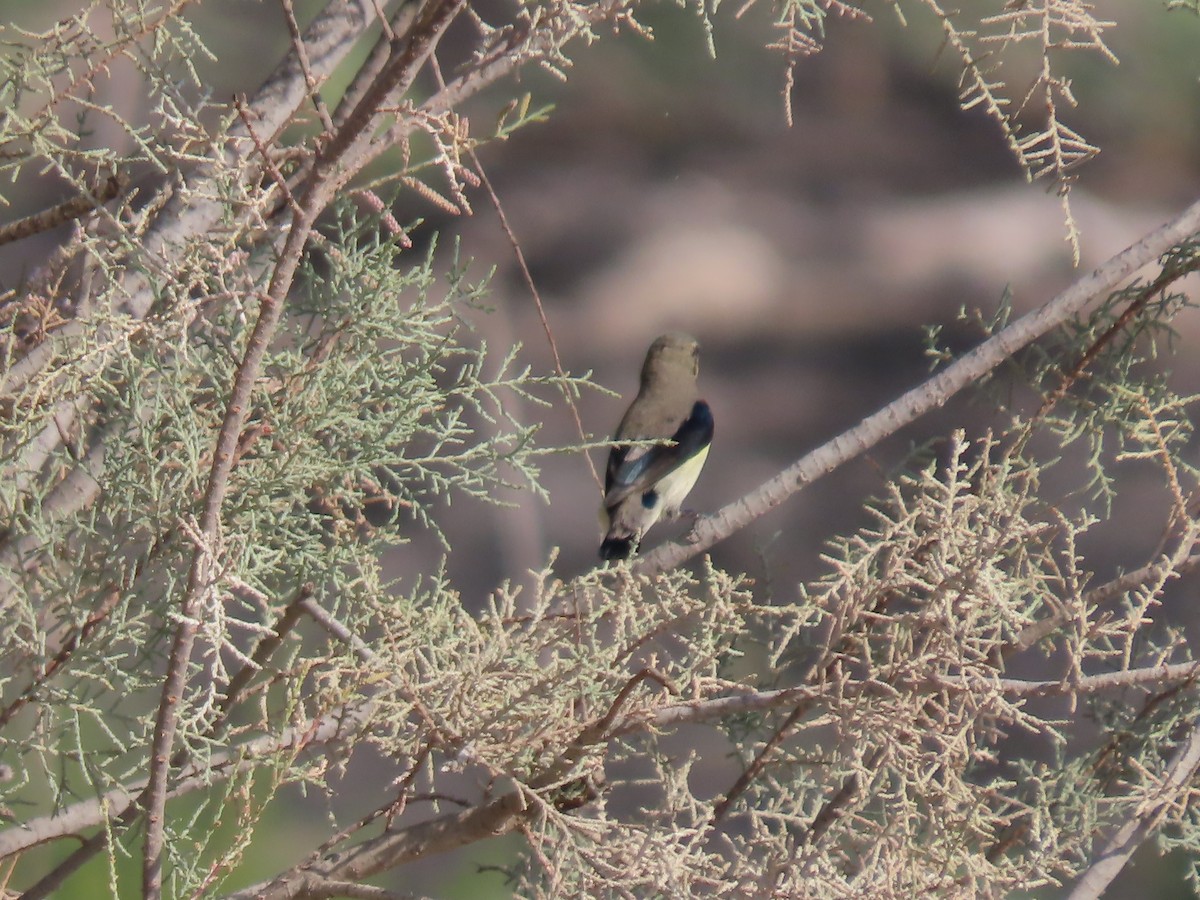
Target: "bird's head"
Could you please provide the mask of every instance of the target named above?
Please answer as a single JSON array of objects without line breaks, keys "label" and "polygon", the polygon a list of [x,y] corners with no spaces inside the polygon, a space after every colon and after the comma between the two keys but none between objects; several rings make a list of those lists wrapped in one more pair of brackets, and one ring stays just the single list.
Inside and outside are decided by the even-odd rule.
[{"label": "bird's head", "polygon": [[643,385],[687,379],[694,381],[699,372],[699,344],[695,338],[687,334],[679,332],[672,332],[660,336],[650,346],[642,371],[641,379]]}]

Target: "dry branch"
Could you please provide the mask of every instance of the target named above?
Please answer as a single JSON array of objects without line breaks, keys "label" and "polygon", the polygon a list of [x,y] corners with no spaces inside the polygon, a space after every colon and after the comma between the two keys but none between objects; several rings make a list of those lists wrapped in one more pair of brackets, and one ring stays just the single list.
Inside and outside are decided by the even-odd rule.
[{"label": "dry branch", "polygon": [[814,481],[855,458],[925,414],[944,405],[954,395],[976,383],[1014,355],[1020,349],[1064,323],[1141,268],[1200,231],[1200,201],[1195,202],[1175,218],[1145,236],[1079,280],[1043,306],[1017,320],[919,386],[811,452],[745,496],[698,520],[686,540],[660,545],[633,564],[636,572],[651,574],[670,570],[769,512]]}]

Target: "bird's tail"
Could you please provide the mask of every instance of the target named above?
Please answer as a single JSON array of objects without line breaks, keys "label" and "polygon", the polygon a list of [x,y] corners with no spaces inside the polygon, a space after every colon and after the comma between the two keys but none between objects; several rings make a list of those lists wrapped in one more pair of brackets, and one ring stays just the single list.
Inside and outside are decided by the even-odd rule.
[{"label": "bird's tail", "polygon": [[600,546],[600,556],[604,561],[621,560],[628,559],[634,549],[634,539],[630,536],[621,537],[613,536],[607,536]]}]

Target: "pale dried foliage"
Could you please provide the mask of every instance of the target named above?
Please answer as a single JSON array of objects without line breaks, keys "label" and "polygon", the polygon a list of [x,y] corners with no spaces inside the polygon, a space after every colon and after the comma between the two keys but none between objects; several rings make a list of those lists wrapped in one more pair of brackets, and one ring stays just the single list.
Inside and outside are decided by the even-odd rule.
[{"label": "pale dried foliage", "polygon": [[[134,893],[125,858],[140,860],[143,896],[372,896],[365,881],[421,857],[512,832],[524,839],[508,870],[517,896],[990,897],[1062,883],[1090,867],[1105,834],[1122,822],[1151,823],[1164,843],[1197,853],[1188,730],[1197,703],[1188,645],[1163,619],[1159,603],[1197,563],[1197,473],[1187,458],[1195,398],[1177,394],[1156,367],[1170,323],[1186,304],[1170,287],[1199,264],[1191,243],[1162,258],[1158,278],[1113,292],[1094,315],[1036,345],[1020,361],[1035,411],[1001,402],[992,433],[957,434],[884,487],[863,530],[829,544],[827,577],[788,598],[701,561],[692,572],[607,568],[564,581],[548,568],[503,586],[480,608],[445,576],[452,548],[437,526],[447,497],[490,499],[512,485],[540,495],[538,430],[512,415],[514,407],[573,402],[587,379],[524,370],[515,353],[470,345],[462,319],[487,293],[465,262],[412,250],[418,220],[430,207],[467,215],[483,179],[473,149],[543,114],[509,89],[471,123],[463,101],[531,65],[565,76],[575,45],[639,26],[631,3],[560,3],[477,10],[453,0],[395,8],[332,0],[302,35],[289,2],[278,4],[293,50],[259,92],[227,106],[208,99],[193,64],[210,53],[176,5],[94,3],[42,34],[4,32],[0,168],[17,183],[49,171],[78,196],[2,234],[11,240],[70,221],[63,243],[2,300],[1,360],[0,672],[6,886],[48,897],[78,866],[115,896]],[[1075,49],[1108,55],[1102,23],[1080,2],[1011,3],[975,17],[910,0],[935,14],[964,67],[963,105],[987,108],[1031,177],[1051,177],[1065,198],[1074,166],[1096,151],[1058,118],[1075,100],[1056,60]],[[378,779],[376,806],[346,820],[330,815],[324,837],[266,881],[241,890],[261,832],[279,829],[280,790],[296,786],[334,801],[345,770]],[[1158,486],[1159,547],[1118,578],[1082,550],[1094,535],[1127,527],[1112,515],[1116,466],[1134,467]],[[779,3],[773,44],[792,66],[819,46],[828,14],[865,20],[857,6],[824,0]],[[425,531],[441,539],[441,554],[397,585],[384,580],[382,554]],[[145,86],[145,121],[126,122],[94,99],[112,78]],[[315,94],[361,40],[375,48],[342,99]],[[84,140],[97,120],[116,121],[131,140],[124,156]],[[1029,52],[1037,62],[1031,84],[1011,94],[996,68]],[[470,51],[446,60],[438,40],[453,19],[470,24]],[[67,861],[34,848],[66,839]],[[1009,677],[1014,668],[1042,670],[1042,681]],[[379,43],[367,32],[386,13]]]},{"label": "pale dried foliage", "polygon": [[[791,94],[797,62],[819,51],[826,41],[827,22],[832,18],[870,23],[876,5],[906,22],[908,15],[933,14],[943,31],[944,45],[959,67],[960,104],[963,110],[981,109],[996,123],[1006,144],[1028,179],[1047,179],[1060,200],[1069,243],[1078,264],[1081,236],[1070,207],[1070,191],[1079,165],[1099,154],[1099,148],[1065,121],[1077,104],[1069,73],[1075,55],[1087,54],[1115,65],[1119,62],[1104,37],[1117,23],[1098,17],[1093,4],[1084,0],[977,0],[948,7],[936,0],[885,0],[877,4],[831,0],[780,0],[772,6],[780,36],[768,47],[785,57],[784,108],[787,121],[792,123]],[[760,0],[744,0],[738,15],[758,4]]]}]

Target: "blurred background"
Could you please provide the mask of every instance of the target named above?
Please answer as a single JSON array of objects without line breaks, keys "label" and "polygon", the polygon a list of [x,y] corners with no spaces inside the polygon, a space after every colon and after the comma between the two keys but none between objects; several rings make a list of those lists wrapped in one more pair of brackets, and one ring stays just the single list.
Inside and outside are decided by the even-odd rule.
[{"label": "blurred background", "polygon": [[[869,4],[872,22],[830,16],[825,49],[796,65],[792,127],[784,121],[784,60],[762,47],[776,38],[767,9],[721,7],[713,17],[716,58],[708,55],[704,23],[693,11],[658,4],[641,15],[654,40],[628,32],[579,49],[565,85],[546,73],[526,73],[519,88],[555,108],[547,120],[479,150],[541,293],[563,364],[622,395],[585,394],[579,404],[585,428],[596,440],[609,436],[634,391],[645,348],[663,330],[687,330],[703,344],[701,385],[716,417],[716,442],[689,505],[706,512],[730,502],[922,380],[928,371],[922,325],[952,326],[960,308],[994,311],[1008,289],[1017,313],[1042,304],[1077,277],[1200,197],[1200,17],[1147,0],[1096,0],[1097,15],[1117,22],[1107,37],[1120,66],[1080,53],[1069,69],[1079,108],[1062,112],[1064,121],[1103,150],[1079,170],[1071,201],[1082,236],[1082,263],[1074,268],[1059,201],[1042,183],[1028,184],[985,114],[958,110],[958,68],[936,21],[910,2],[904,26],[887,2]],[[443,518],[456,553],[449,574],[468,604],[478,605],[499,582],[545,565],[552,547],[559,548],[557,573],[568,577],[597,564],[599,491],[581,454],[547,457],[544,473],[550,504],[516,493],[510,509],[457,500]],[[863,524],[861,508],[914,446],[987,420],[987,410],[959,398],[713,549],[715,565],[752,574],[762,595],[793,601],[799,583],[820,575],[824,541]],[[470,320],[480,337],[500,352],[520,342],[523,360],[542,372],[553,367],[536,309],[485,193],[474,193],[474,217],[452,218],[415,202],[400,219],[423,217],[446,251],[458,235],[477,275],[495,267],[488,312]],[[253,89],[288,48],[278,4],[211,0],[191,10],[190,20],[219,59],[200,66],[216,99]],[[506,896],[502,877],[477,866],[506,859],[512,846],[501,840],[396,874],[407,891],[451,897]],[[1106,897],[1186,897],[1181,860],[1159,859],[1147,848]],[[1139,564],[1157,541],[1163,511],[1131,501],[1122,545],[1094,548],[1110,567]],[[322,820],[270,834],[280,859],[263,850],[262,876],[274,871],[325,833]],[[34,30],[79,7],[75,3],[6,1],[0,17]],[[1200,328],[1194,311],[1179,319],[1185,353],[1167,361],[1183,391],[1200,389],[1200,357],[1187,351]],[[517,417],[543,422],[544,444],[576,443],[574,423],[561,403],[550,409],[528,406]],[[419,539],[389,560],[389,573],[402,580],[431,568],[438,544]],[[2,248],[0,284],[10,286],[55,237]],[[140,82],[116,72],[101,99],[137,121]],[[47,206],[42,184],[19,185],[5,220]],[[487,134],[507,85],[462,109]],[[347,779],[338,802],[349,812],[374,798],[375,781]],[[714,791],[728,785],[730,766],[713,760]],[[674,533],[666,526],[650,534],[647,547]],[[93,140],[119,142],[127,136],[98,132]],[[318,4],[296,3],[303,22]]]}]

